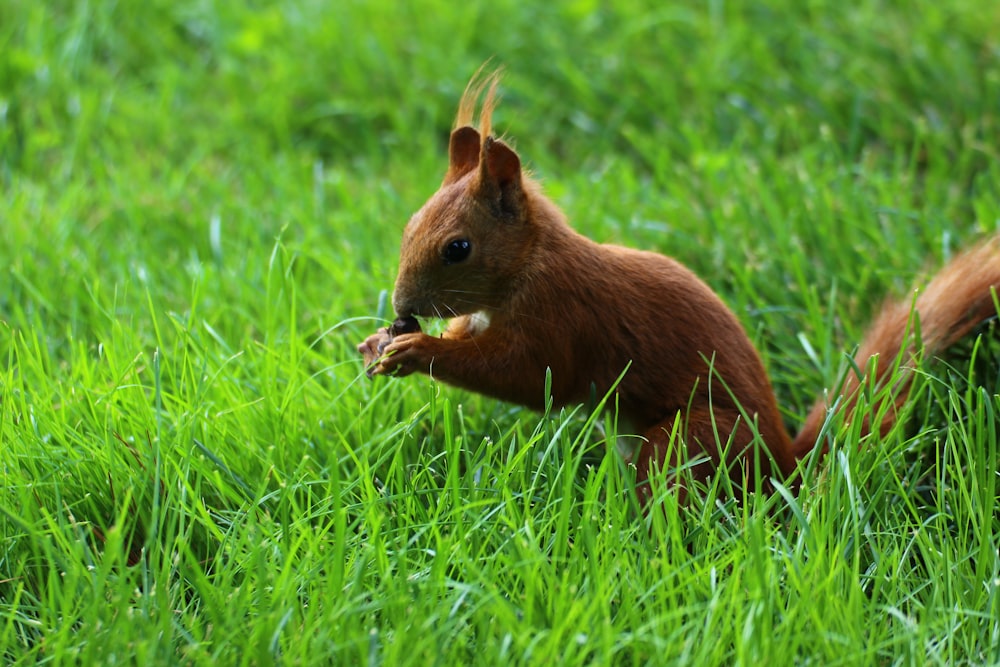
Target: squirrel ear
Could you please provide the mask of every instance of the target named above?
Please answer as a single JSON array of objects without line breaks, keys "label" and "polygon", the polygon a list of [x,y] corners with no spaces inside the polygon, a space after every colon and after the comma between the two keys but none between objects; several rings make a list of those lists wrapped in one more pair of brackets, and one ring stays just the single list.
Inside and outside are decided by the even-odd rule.
[{"label": "squirrel ear", "polygon": [[444,184],[449,184],[458,180],[477,166],[479,159],[480,145],[481,141],[479,132],[470,126],[464,126],[454,130],[450,136],[449,147],[449,168],[444,180]]},{"label": "squirrel ear", "polygon": [[483,142],[480,160],[480,186],[487,189],[497,189],[505,197],[511,190],[519,190],[521,185],[521,165],[520,160],[516,153],[503,142],[490,136]]}]

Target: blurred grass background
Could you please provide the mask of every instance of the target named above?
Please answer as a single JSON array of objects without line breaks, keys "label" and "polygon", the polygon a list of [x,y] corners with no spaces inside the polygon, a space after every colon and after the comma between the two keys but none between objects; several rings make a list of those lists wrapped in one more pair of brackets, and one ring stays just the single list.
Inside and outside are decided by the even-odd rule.
[{"label": "blurred grass background", "polygon": [[[877,479],[868,516],[851,484],[825,489],[808,524],[774,522],[770,509],[674,511],[674,523],[645,530],[620,495],[620,472],[606,459],[595,470],[580,464],[579,421],[550,420],[418,379],[397,383],[364,381],[353,344],[378,325],[380,293],[392,287],[401,225],[440,182],[452,117],[466,81],[484,61],[507,68],[497,123],[579,230],[596,239],[664,251],[691,266],[724,296],[763,350],[792,430],[821,388],[832,385],[872,308],[1000,221],[1000,5],[986,0],[697,2],[403,2],[7,1],[0,6],[0,351],[6,363],[0,375],[0,593],[3,655],[9,660],[191,663],[506,661],[749,663],[982,663],[997,658],[995,466],[991,397],[944,390],[933,399],[958,425],[925,441],[982,444],[979,483],[931,521],[905,481],[927,479],[887,453],[868,454],[842,469]],[[948,580],[947,594],[925,585],[928,572]],[[912,539],[926,520],[935,530]]]}]

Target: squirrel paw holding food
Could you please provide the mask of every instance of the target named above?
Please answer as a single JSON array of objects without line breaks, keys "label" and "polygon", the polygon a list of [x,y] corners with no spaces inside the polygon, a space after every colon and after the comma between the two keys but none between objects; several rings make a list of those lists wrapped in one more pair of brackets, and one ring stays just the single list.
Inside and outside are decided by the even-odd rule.
[{"label": "squirrel paw holding food", "polygon": [[435,340],[421,332],[419,323],[414,317],[398,318],[388,327],[384,327],[365,339],[357,348],[363,356],[367,376],[372,377],[376,375],[387,375],[404,376],[421,369],[425,370],[429,365],[429,359],[426,354],[421,354],[421,350],[428,346],[420,346],[424,339]]}]

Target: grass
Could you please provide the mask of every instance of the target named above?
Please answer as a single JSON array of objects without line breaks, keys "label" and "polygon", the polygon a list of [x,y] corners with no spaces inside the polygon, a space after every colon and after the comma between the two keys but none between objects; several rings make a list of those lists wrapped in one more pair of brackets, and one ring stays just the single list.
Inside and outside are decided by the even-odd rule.
[{"label": "grass", "polygon": [[376,3],[76,2],[13,0],[0,7],[0,355],[0,652],[6,662],[25,664],[823,664],[1000,664],[1000,545],[996,343],[990,335],[963,347],[921,376],[908,419],[881,439],[832,423],[832,455],[809,462],[803,489],[734,503],[713,487],[682,509],[669,497],[645,521],[630,499],[628,470],[601,443],[616,432],[613,416],[576,409],[543,416],[430,382],[366,380],[353,345],[388,317],[383,294],[392,287],[401,225],[439,183],[452,113],[469,75],[488,57],[508,67],[497,122],[579,229],[594,238],[664,251],[689,264],[726,298],[764,353],[792,430],[821,388],[833,386],[868,317],[888,291],[899,293],[967,242],[996,231],[1000,213],[1000,10],[988,0],[724,3],[559,2]]}]

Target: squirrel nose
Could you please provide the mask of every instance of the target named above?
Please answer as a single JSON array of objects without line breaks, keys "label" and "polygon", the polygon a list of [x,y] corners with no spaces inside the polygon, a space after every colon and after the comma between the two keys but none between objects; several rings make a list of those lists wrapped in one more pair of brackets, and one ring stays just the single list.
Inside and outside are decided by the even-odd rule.
[{"label": "squirrel nose", "polygon": [[407,302],[400,293],[398,288],[393,291],[392,300],[393,309],[398,318],[403,318],[411,317],[414,314],[412,305]]}]

